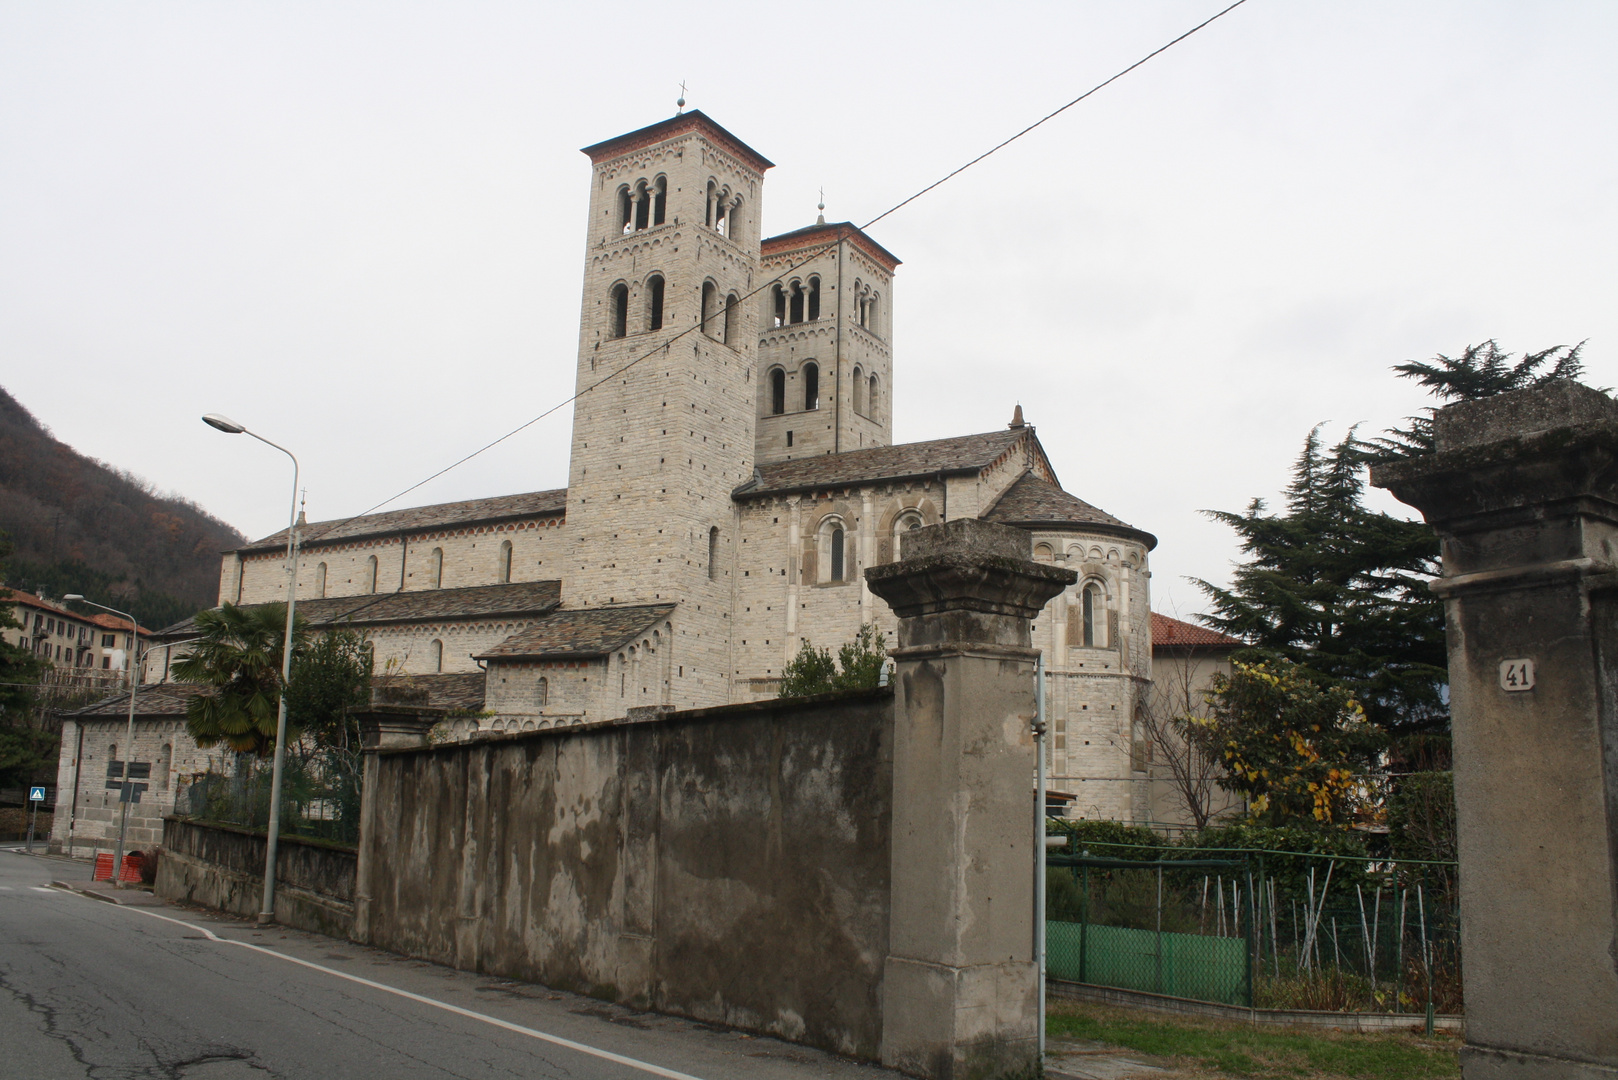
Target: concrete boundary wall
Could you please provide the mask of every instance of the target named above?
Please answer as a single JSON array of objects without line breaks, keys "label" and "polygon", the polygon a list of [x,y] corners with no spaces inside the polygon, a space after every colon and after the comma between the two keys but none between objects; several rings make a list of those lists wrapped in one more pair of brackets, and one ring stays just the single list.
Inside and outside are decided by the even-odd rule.
[{"label": "concrete boundary wall", "polygon": [[[265,835],[236,826],[169,817],[164,822],[164,842],[154,892],[165,899],[198,904],[245,918],[256,918],[262,901]],[[352,924],[356,852],[351,848],[282,835],[277,853],[276,921],[283,925],[339,937],[348,937]]]},{"label": "concrete boundary wall", "polygon": [[354,939],[466,970],[533,981],[643,1007],[775,1034],[854,1056],[875,1058],[880,1044],[883,966],[888,954],[893,722],[893,693],[885,689],[796,702],[770,702],[666,714],[660,718],[492,737],[465,744],[372,752],[368,757]]}]

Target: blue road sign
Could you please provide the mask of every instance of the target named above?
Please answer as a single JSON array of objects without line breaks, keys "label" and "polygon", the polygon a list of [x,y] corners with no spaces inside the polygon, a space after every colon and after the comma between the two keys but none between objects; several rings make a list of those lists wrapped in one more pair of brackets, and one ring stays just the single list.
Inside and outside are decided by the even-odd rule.
[{"label": "blue road sign", "polygon": [[29,796],[30,801],[37,802],[41,802],[45,801],[46,795],[46,789],[42,786],[31,786]]}]

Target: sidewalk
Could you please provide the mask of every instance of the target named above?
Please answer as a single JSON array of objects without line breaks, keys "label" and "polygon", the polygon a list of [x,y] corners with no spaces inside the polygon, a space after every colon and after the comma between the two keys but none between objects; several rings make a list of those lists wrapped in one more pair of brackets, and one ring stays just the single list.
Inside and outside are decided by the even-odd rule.
[{"label": "sidewalk", "polygon": [[110,882],[81,880],[51,880],[52,886],[105,902],[128,906],[162,907],[167,905],[166,901],[158,897],[146,886],[126,884],[123,888],[114,889]]}]

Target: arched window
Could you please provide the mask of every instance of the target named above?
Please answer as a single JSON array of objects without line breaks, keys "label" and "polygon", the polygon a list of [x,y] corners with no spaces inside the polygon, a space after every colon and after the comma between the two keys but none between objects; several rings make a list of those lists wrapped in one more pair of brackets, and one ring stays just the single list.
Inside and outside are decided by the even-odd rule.
[{"label": "arched window", "polygon": [[498,556],[497,577],[497,583],[509,583],[511,579],[512,555],[513,550],[511,541],[506,540],[501,543]]},{"label": "arched window", "polygon": [[152,782],[160,790],[168,790],[172,759],[172,744],[164,744],[159,752],[157,760],[152,770]]},{"label": "arched window", "polygon": [[443,669],[443,644],[441,640],[435,639],[430,643],[428,660],[429,670],[434,673],[440,673]]},{"label": "arched window", "polygon": [[1084,587],[1081,597],[1082,643],[1086,647],[1100,647],[1104,645],[1103,630],[1104,609],[1100,587],[1093,582]]},{"label": "arched window", "polygon": [[710,580],[718,580],[718,554],[719,530],[716,526],[710,528],[708,536],[708,557],[707,572]]},{"label": "arched window", "polygon": [[619,188],[618,195],[619,210],[618,217],[618,228],[620,233],[626,234],[634,231],[634,205],[629,187],[627,185]]},{"label": "arched window", "polygon": [[321,562],[316,567],[314,587],[314,594],[316,598],[324,598],[326,595],[327,581],[327,563]]},{"label": "arched window", "polygon": [[442,588],[444,552],[442,548],[434,548],[429,558],[429,579],[431,588]]},{"label": "arched window", "polygon": [[858,415],[864,415],[866,411],[865,406],[865,383],[861,367],[857,365],[853,368],[852,383],[852,403],[854,412]]},{"label": "arched window", "polygon": [[665,279],[659,274],[654,274],[647,280],[647,330],[656,331],[663,327],[664,315]]},{"label": "arched window", "polygon": [[804,410],[818,410],[819,400],[819,374],[818,365],[811,361],[804,364],[801,370],[803,379],[804,393]]},{"label": "arched window", "polygon": [[881,331],[879,322],[878,307],[879,299],[877,294],[873,292],[868,298],[866,306],[866,325],[872,332],[880,335]]},{"label": "arched window", "polygon": [[791,291],[789,302],[789,322],[795,324],[804,322],[805,303],[806,299],[803,285],[798,282],[793,282],[790,287]]},{"label": "arched window", "polygon": [[1036,544],[1033,550],[1033,556],[1036,561],[1044,561],[1048,562],[1054,560],[1054,553],[1052,547],[1048,544],[1044,543]]},{"label": "arched window", "polygon": [[378,559],[374,554],[367,558],[364,582],[366,592],[374,594],[377,590],[378,566]]},{"label": "arched window", "polygon": [[612,286],[609,295],[609,338],[624,338],[627,333],[628,294],[628,286],[622,282]]},{"label": "arched window", "polygon": [[818,320],[820,316],[821,299],[820,294],[820,278],[811,276],[808,281],[806,289],[806,318],[810,321]]},{"label": "arched window", "polygon": [[548,705],[548,678],[543,676],[538,679],[536,689],[536,704],[542,708]]},{"label": "arched window", "polygon": [[666,218],[666,190],[667,182],[665,178],[659,177],[655,182],[655,190],[652,195],[652,225],[663,225]]},{"label": "arched window", "polygon": [[841,528],[834,528],[831,533],[830,542],[830,572],[829,577],[831,581],[843,581],[845,573],[845,531]]},{"label": "arched window", "polygon": [[701,297],[701,325],[703,333],[711,337],[718,336],[714,333],[718,329],[717,322],[718,289],[712,281],[705,281],[702,286]]},{"label": "arched window", "polygon": [[773,326],[781,327],[787,324],[787,316],[788,308],[786,294],[782,284],[778,282],[772,288],[772,302]]},{"label": "arched window", "polygon": [[785,410],[785,374],[784,369],[777,367],[770,372],[771,397],[771,415],[782,415]]},{"label": "arched window", "polygon": [[896,559],[903,557],[903,546],[906,535],[923,527],[923,520],[920,512],[913,509],[905,511],[898,516],[894,523],[894,554]]},{"label": "arched window", "polygon": [[740,336],[740,309],[738,296],[733,292],[726,296],[724,311],[724,330],[723,339],[725,344],[734,348],[739,344]]},{"label": "arched window", "polygon": [[873,374],[869,376],[866,395],[866,416],[873,418],[878,417],[879,384],[877,376]]}]

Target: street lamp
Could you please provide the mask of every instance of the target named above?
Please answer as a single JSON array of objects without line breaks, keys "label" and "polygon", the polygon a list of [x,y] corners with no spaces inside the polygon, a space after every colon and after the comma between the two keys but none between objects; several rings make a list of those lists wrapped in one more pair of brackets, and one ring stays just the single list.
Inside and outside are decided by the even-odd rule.
[{"label": "street lamp", "polygon": [[287,691],[289,686],[293,639],[296,580],[298,461],[291,451],[253,432],[224,416],[210,413],[202,417],[203,422],[216,430],[229,434],[246,434],[286,454],[293,461],[294,473],[287,550],[287,574],[288,580],[281,680],[267,837],[263,896],[257,922],[261,927],[274,922],[273,907],[280,819],[280,809],[287,721]]},{"label": "street lamp", "polygon": [[66,594],[63,601],[77,601],[120,616],[128,620],[133,628],[129,672],[130,690],[125,755],[123,761],[123,777],[120,792],[121,810],[112,877],[112,888],[121,888],[121,872],[123,864],[128,812],[133,795],[130,776],[134,754],[134,720],[136,708],[136,694],[139,683],[139,673],[133,661],[139,654],[139,624],[132,615],[86,599],[81,594]]}]

